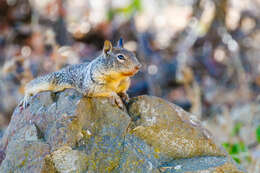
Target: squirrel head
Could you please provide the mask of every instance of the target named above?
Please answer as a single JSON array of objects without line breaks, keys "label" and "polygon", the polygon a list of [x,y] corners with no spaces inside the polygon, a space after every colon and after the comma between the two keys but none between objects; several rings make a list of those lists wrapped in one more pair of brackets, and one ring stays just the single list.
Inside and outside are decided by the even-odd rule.
[{"label": "squirrel head", "polygon": [[107,40],[104,42],[104,46],[103,51],[105,59],[108,63],[110,69],[114,69],[114,72],[119,73],[124,76],[132,76],[138,72],[142,65],[141,64],[136,57],[134,53],[128,50],[123,47],[123,40],[121,37],[116,47],[113,47],[111,42]]}]

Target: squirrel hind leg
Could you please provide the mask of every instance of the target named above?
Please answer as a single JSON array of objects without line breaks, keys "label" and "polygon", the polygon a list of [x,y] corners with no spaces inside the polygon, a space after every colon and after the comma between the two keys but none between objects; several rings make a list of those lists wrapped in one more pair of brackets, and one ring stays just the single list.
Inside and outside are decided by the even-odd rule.
[{"label": "squirrel hind leg", "polygon": [[22,104],[19,106],[22,106],[23,109],[26,109],[29,105],[29,101],[30,95],[25,95],[22,101]]},{"label": "squirrel hind leg", "polygon": [[30,96],[27,95],[25,96],[24,97],[20,102],[18,105],[20,109],[20,111],[24,110],[25,109],[29,106],[29,102],[28,104],[29,98]]},{"label": "squirrel hind leg", "polygon": [[26,109],[29,105],[29,100],[30,96],[28,95],[24,97],[23,104],[23,108]]}]

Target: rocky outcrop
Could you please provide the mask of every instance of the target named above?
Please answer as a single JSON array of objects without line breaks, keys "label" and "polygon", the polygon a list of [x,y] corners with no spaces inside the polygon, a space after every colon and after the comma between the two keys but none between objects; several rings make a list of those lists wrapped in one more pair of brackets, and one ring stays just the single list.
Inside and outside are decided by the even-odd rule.
[{"label": "rocky outcrop", "polygon": [[30,106],[25,110],[15,109],[10,123],[1,141],[0,156],[1,163],[0,172],[23,172],[32,173],[37,172],[48,173],[52,172],[69,173],[78,172],[147,172],[192,172],[196,173],[206,171],[210,173],[239,173],[243,171],[237,167],[226,153],[214,141],[207,130],[202,127],[195,117],[189,114],[180,108],[166,101],[156,97],[145,96],[141,96],[131,99],[124,111],[110,104],[109,99],[105,98],[86,98],[74,90],[69,89],[55,94],[48,92],[41,93],[30,99]]}]

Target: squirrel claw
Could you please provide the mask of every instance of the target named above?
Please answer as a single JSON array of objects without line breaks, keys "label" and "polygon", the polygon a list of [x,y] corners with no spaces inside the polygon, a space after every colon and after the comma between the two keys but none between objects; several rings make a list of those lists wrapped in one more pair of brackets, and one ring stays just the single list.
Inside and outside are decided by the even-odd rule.
[{"label": "squirrel claw", "polygon": [[28,101],[26,100],[24,100],[23,104],[22,108],[23,106],[23,109],[26,109],[29,105]]},{"label": "squirrel claw", "polygon": [[26,95],[23,100],[20,102],[19,107],[21,111],[25,109],[29,106],[28,99],[29,99]]},{"label": "squirrel claw", "polygon": [[117,94],[113,94],[111,97],[111,101],[112,105],[116,105],[121,109],[123,109],[123,103],[121,99]]},{"label": "squirrel claw", "polygon": [[129,97],[127,93],[120,93],[120,95],[119,95],[123,101],[124,103],[128,103],[129,101]]}]

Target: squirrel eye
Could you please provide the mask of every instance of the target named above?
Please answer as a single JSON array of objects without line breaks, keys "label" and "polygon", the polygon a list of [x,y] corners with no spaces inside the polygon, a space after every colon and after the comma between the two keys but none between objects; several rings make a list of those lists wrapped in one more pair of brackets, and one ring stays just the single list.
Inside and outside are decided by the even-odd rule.
[{"label": "squirrel eye", "polygon": [[125,60],[125,57],[124,56],[120,54],[121,55],[119,55],[116,57],[120,60]]}]

